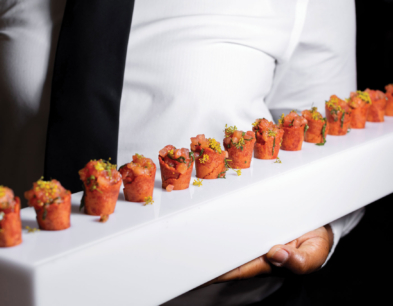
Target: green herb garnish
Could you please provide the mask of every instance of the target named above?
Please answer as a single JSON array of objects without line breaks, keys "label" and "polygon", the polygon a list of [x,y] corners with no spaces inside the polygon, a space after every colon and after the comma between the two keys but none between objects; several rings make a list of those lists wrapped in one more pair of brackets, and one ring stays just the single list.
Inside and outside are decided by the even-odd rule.
[{"label": "green herb garnish", "polygon": [[47,211],[46,206],[47,206],[45,203],[44,207],[44,211],[42,216],[42,220],[45,220],[47,216]]},{"label": "green herb garnish", "polygon": [[317,143],[316,145],[321,146],[325,145],[326,141],[326,134],[325,136],[326,131],[327,121],[325,117],[324,119],[325,123],[322,128],[322,137],[323,141],[321,143]]},{"label": "green herb garnish", "polygon": [[192,160],[191,159],[191,163],[195,161],[195,159],[194,152],[190,151],[192,152],[189,152],[189,156]]},{"label": "green herb garnish", "polygon": [[276,137],[274,137],[273,142],[272,155],[273,157],[275,148]]},{"label": "green herb garnish", "polygon": [[180,163],[184,163],[186,164],[185,158],[182,156],[180,156],[180,157],[176,159],[174,158],[169,154],[167,156],[171,159],[176,161]]},{"label": "green herb garnish", "polygon": [[337,122],[338,120],[338,113],[336,109],[332,109],[330,112],[333,117],[334,121]]},{"label": "green herb garnish", "polygon": [[343,128],[344,121],[345,119],[345,114],[347,113],[343,112],[342,114],[341,121],[341,128]]},{"label": "green herb garnish", "polygon": [[[217,178],[221,178],[226,179],[226,172],[228,170],[223,171],[219,173]],[[220,176],[223,175],[225,176]]]}]

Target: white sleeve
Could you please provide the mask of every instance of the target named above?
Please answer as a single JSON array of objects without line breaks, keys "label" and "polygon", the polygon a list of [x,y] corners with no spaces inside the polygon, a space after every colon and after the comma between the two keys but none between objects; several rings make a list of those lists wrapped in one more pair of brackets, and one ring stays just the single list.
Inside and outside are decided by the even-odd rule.
[{"label": "white sleeve", "polygon": [[[1,107],[0,116],[0,160],[7,161],[2,163],[0,174],[0,182],[11,187],[17,195],[23,195],[24,191],[31,188],[31,184],[43,175],[46,137],[49,109],[53,61],[66,0],[0,0],[0,103]],[[26,200],[22,199],[23,205]]]},{"label": "white sleeve", "polygon": [[[355,47],[356,31],[355,4],[353,0],[344,1],[340,0],[331,0],[327,1],[309,0],[307,10],[307,14],[299,40],[288,61],[278,62],[272,88],[266,101],[270,110],[287,109],[296,109],[300,110],[309,109],[312,103],[324,114],[324,102],[334,93],[342,98],[348,97],[351,91],[356,91],[356,51]],[[334,239],[333,247],[325,263],[329,260],[341,238],[352,230],[364,215],[364,209],[360,209],[331,223]]]},{"label": "white sleeve", "polygon": [[326,264],[334,252],[337,245],[340,239],[346,235],[359,223],[363,216],[365,212],[365,208],[361,208],[361,209],[349,214],[330,223],[334,237],[332,249],[330,251],[328,257],[325,262],[323,266],[326,265]]},{"label": "white sleeve", "polygon": [[312,103],[324,114],[324,103],[331,95],[335,94],[342,98],[348,98],[351,91],[357,90],[356,81],[356,25],[355,4],[353,0],[331,0],[327,1],[309,0],[305,21],[297,44],[286,61],[278,62],[276,69],[272,87],[266,99],[266,103],[269,109],[296,109],[300,110],[309,109]]}]

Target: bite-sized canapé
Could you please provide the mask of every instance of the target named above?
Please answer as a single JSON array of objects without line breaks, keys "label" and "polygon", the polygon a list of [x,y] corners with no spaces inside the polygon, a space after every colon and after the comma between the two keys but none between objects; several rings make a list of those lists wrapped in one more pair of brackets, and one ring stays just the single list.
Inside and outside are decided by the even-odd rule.
[{"label": "bite-sized canap\u00e9", "polygon": [[347,101],[348,105],[352,109],[351,118],[351,122],[350,127],[356,129],[364,129],[365,127],[369,109],[372,104],[372,102],[368,92],[356,91],[358,92],[351,92],[350,97]]},{"label": "bite-sized canap\u00e9", "polygon": [[279,127],[284,130],[283,138],[281,146],[281,149],[289,151],[297,151],[301,150],[304,139],[304,135],[308,128],[307,121],[304,117],[298,115],[296,111],[293,110],[287,115],[282,114],[281,118],[279,120]]},{"label": "bite-sized canap\u00e9", "polygon": [[367,120],[369,122],[384,122],[385,108],[386,108],[388,97],[382,92],[383,91],[366,89],[366,91],[369,95],[371,99],[372,103],[370,106],[368,113]]},{"label": "bite-sized canap\u00e9", "polygon": [[63,187],[60,182],[54,179],[50,181],[44,181],[42,178],[33,183],[33,188],[30,190],[25,192],[24,196],[28,201],[28,205],[35,208],[36,214],[36,218],[40,229],[45,230],[51,230],[53,231],[66,229],[70,227],[71,201],[71,192]]},{"label": "bite-sized canap\u00e9", "polygon": [[85,213],[91,215],[109,215],[114,212],[122,181],[120,173],[116,170],[116,165],[101,159],[99,160],[92,160],[86,164],[84,168],[79,171],[80,178],[83,182],[84,188],[84,194],[81,203],[81,210],[84,206]]},{"label": "bite-sized canap\u00e9", "polygon": [[262,119],[258,119],[252,124],[254,133],[255,133],[256,141],[254,148],[254,157],[258,159],[275,159],[277,158],[282,141],[284,132],[284,130],[270,121],[264,118]]},{"label": "bite-sized canap\u00e9", "polygon": [[195,159],[196,173],[196,177],[202,179],[209,179],[224,178],[226,174],[227,169],[225,164],[225,160],[228,155],[228,151],[222,151],[220,143],[213,139],[212,138],[206,139],[204,133],[191,138],[191,149],[194,153]]},{"label": "bite-sized canap\u00e9", "polygon": [[22,242],[22,228],[20,216],[20,201],[19,197],[15,197],[13,191],[9,188],[0,185],[0,247],[10,247],[18,245]]},{"label": "bite-sized canap\u00e9", "polygon": [[339,98],[335,95],[330,96],[330,100],[325,103],[326,117],[329,124],[329,128],[328,135],[341,136],[346,135],[350,127],[351,119],[351,109],[346,101]]},{"label": "bite-sized canap\u00e9", "polygon": [[193,168],[194,160],[194,153],[185,148],[178,149],[172,145],[166,145],[163,149],[159,151],[159,157],[158,155],[161,170],[162,188],[166,189],[167,191],[187,189],[189,187]]},{"label": "bite-sized canap\u00e9", "polygon": [[304,142],[305,141],[310,143],[314,143],[318,145],[324,145],[326,142],[326,136],[329,130],[329,125],[327,121],[317,109],[317,107],[312,107],[311,110],[306,110],[302,111],[302,115],[307,121],[308,128],[305,134]]},{"label": "bite-sized canap\u00e9", "polygon": [[393,84],[388,84],[390,85],[385,86],[386,92],[387,101],[385,109],[385,116],[393,116]]},{"label": "bite-sized canap\u00e9", "polygon": [[228,153],[228,158],[227,162],[228,166],[234,169],[245,169],[250,167],[255,141],[256,141],[254,131],[249,131],[245,132],[238,130],[236,126],[232,127],[233,126],[227,127],[227,124],[224,131],[225,135],[223,142],[225,148]]},{"label": "bite-sized canap\u00e9", "polygon": [[135,202],[146,202],[147,197],[148,198],[152,199],[153,195],[154,188],[154,184],[156,172],[156,166],[152,160],[143,156],[139,154],[134,154],[132,162],[131,162],[120,167],[119,171],[123,179],[124,187],[124,193],[126,201]]}]

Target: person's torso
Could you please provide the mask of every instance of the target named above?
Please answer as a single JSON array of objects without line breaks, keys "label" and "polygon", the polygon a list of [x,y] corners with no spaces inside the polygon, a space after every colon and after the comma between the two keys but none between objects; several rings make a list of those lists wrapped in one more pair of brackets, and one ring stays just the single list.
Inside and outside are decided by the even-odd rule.
[{"label": "person's torso", "polygon": [[121,105],[118,164],[129,162],[134,153],[143,154],[155,160],[159,150],[170,143],[178,147],[189,147],[191,138],[200,133],[222,142],[225,124],[234,125],[243,130],[251,130],[251,124],[258,118],[266,117],[270,120],[270,115],[264,103],[264,98],[268,93],[272,85],[276,60],[283,58],[290,39],[295,18],[296,1],[226,0],[213,1],[207,0],[187,2],[180,0],[159,1],[155,0],[136,1],[128,49]]}]

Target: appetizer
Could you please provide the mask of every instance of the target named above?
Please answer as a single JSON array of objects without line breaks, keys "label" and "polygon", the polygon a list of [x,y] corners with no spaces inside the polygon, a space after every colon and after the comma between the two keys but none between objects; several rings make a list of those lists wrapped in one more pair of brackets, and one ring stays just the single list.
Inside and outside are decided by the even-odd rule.
[{"label": "appetizer", "polygon": [[351,119],[351,110],[346,101],[339,98],[335,95],[332,95],[329,101],[326,101],[325,107],[326,113],[326,118],[329,124],[329,128],[328,135],[332,135],[339,136],[346,135],[350,127]]},{"label": "appetizer", "polygon": [[365,129],[366,121],[369,110],[369,108],[372,104],[372,102],[368,92],[356,91],[358,92],[351,92],[350,97],[347,101],[348,104],[352,110],[350,127],[356,129]]},{"label": "appetizer", "polygon": [[162,188],[167,190],[167,191],[187,189],[189,187],[193,168],[194,160],[194,154],[187,149],[183,148],[179,149],[171,145],[166,145],[163,149],[159,151],[159,162],[161,170]]},{"label": "appetizer", "polygon": [[384,122],[384,121],[385,110],[387,102],[387,98],[385,94],[382,92],[383,91],[366,89],[366,91],[369,95],[371,99],[372,103],[369,109],[367,120],[369,122]]},{"label": "appetizer", "polygon": [[0,247],[10,247],[18,245],[22,242],[22,228],[20,216],[20,201],[19,197],[15,197],[13,191],[9,188],[0,185]]},{"label": "appetizer", "polygon": [[60,182],[54,179],[50,181],[44,181],[42,178],[33,183],[33,188],[30,190],[25,192],[24,196],[28,201],[28,205],[34,207],[37,215],[37,221],[40,229],[53,231],[66,229],[70,227],[71,201],[71,192],[63,187]]},{"label": "appetizer", "polygon": [[302,111],[302,115],[307,121],[308,128],[305,134],[305,141],[310,143],[314,143],[321,146],[326,143],[326,136],[329,130],[329,125],[326,119],[322,116],[320,112],[318,112],[317,107],[312,107],[311,110],[306,110]]},{"label": "appetizer", "polygon": [[284,132],[284,130],[279,127],[272,122],[270,122],[264,118],[262,119],[258,119],[252,124],[254,133],[255,133],[256,141],[254,148],[254,157],[258,159],[275,159],[277,158],[282,141]]},{"label": "appetizer", "polygon": [[393,116],[393,84],[390,84],[385,87],[386,91],[387,102],[385,110],[385,116]]},{"label": "appetizer", "polygon": [[135,202],[147,202],[148,198],[152,200],[156,171],[156,166],[153,161],[149,158],[145,158],[144,156],[139,154],[134,154],[132,162],[131,162],[122,166],[119,170],[123,179],[124,189],[123,189],[126,201]]},{"label": "appetizer", "polygon": [[283,114],[279,120],[279,127],[284,130],[283,138],[281,146],[281,149],[291,151],[296,151],[301,150],[305,134],[308,128],[307,121],[304,117],[298,115],[296,111],[292,110],[287,116]]},{"label": "appetizer", "polygon": [[227,163],[230,168],[237,169],[245,169],[250,167],[254,146],[256,140],[254,132],[250,131],[245,132],[237,130],[236,126],[232,127],[227,127],[227,124],[224,131],[225,135],[223,142],[225,149],[228,153],[228,158]]},{"label": "appetizer", "polygon": [[109,161],[101,160],[92,160],[86,164],[84,168],[79,171],[80,178],[83,182],[84,190],[84,194],[81,201],[80,209],[84,208],[86,214],[98,216],[103,215],[109,215],[114,212],[119,193],[120,188],[122,181],[120,173],[116,169],[116,165],[112,164]]},{"label": "appetizer", "polygon": [[226,164],[227,151],[222,151],[220,143],[213,139],[212,138],[206,139],[204,134],[191,138],[191,149],[194,153],[195,159],[196,173],[196,177],[202,179],[208,179],[225,178],[226,173],[227,169]]}]

